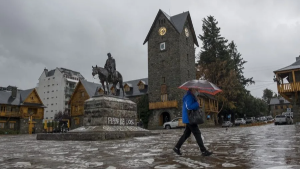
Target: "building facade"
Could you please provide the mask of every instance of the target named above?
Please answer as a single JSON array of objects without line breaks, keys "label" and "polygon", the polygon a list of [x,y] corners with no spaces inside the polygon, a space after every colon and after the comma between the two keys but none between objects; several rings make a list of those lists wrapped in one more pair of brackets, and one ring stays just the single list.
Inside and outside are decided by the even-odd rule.
[{"label": "building facade", "polygon": [[43,121],[44,109],[45,107],[42,102],[40,98],[36,89],[31,89],[20,91],[17,90],[17,87],[12,87],[11,91],[0,91],[0,131],[7,132],[12,132],[16,133],[25,134],[29,132],[29,119],[32,115],[33,131],[38,133],[43,131]]},{"label": "building facade", "polygon": [[68,111],[70,110],[68,104],[69,101],[71,96],[75,89],[76,85],[79,81],[84,79],[84,77],[78,72],[63,68],[57,68],[50,71],[46,70],[45,68],[39,79],[39,82],[37,86],[37,90],[42,101],[47,108],[45,108],[44,113],[44,118],[47,119],[54,119],[54,115],[60,111],[63,112],[67,110]]},{"label": "building facade", "polygon": [[274,118],[276,115],[280,115],[284,112],[287,112],[288,109],[292,109],[293,107],[293,105],[287,100],[281,97],[274,97],[276,98],[271,98],[270,101],[269,105],[270,113]]},{"label": "building facade", "polygon": [[148,125],[149,129],[161,128],[164,122],[168,121],[173,118],[181,116],[182,103],[182,99],[186,91],[177,88],[185,82],[196,78],[195,63],[195,45],[199,47],[189,12],[185,12],[171,17],[161,10],[159,10],[144,42],[144,44],[148,42],[148,79],[149,83],[148,88],[149,102],[149,107],[153,112]]}]

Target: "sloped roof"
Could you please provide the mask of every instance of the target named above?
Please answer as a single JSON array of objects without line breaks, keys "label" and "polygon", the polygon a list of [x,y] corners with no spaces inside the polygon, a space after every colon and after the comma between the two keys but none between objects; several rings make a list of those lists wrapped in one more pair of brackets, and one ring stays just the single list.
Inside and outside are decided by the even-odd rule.
[{"label": "sloped roof", "polygon": [[279,69],[275,71],[274,72],[274,73],[282,71],[291,70],[296,69],[300,69],[300,59],[297,60],[297,61],[290,65],[286,67]]},{"label": "sloped roof", "polygon": [[170,16],[160,9],[157,14],[155,19],[147,35],[143,44],[144,44],[148,41],[153,28],[159,15],[162,14],[166,17],[171,24],[177,31],[180,35],[182,33],[184,26],[184,25],[187,19],[189,21],[189,25],[191,30],[191,34],[194,40],[195,45],[199,47],[199,46],[195,32],[193,26],[191,18],[189,12],[184,12],[180,14],[175,15],[170,17]]},{"label": "sloped roof", "polygon": [[49,73],[46,74],[46,77],[49,77],[54,75],[55,73],[55,69],[52,70],[47,72]]},{"label": "sloped roof", "polygon": [[280,104],[280,100],[281,100],[285,101],[282,103],[287,104],[291,103],[290,102],[283,98],[282,97],[280,98],[274,97],[276,98],[271,98],[270,101],[269,105],[275,105]]},{"label": "sloped roof", "polygon": [[[132,97],[142,95],[144,95],[148,93],[148,86],[145,86],[145,89],[141,90],[140,91],[137,85],[140,81],[142,81],[146,84],[148,84],[148,78],[141,78],[143,79],[138,79],[124,82],[124,84],[127,83],[132,84],[132,87],[130,91],[128,92],[123,92],[125,93],[125,97]],[[121,90],[120,91],[120,96],[124,97],[123,96],[123,94]]]},{"label": "sloped roof", "polygon": [[90,97],[94,96],[98,87],[101,87],[102,85],[97,83],[89,82],[85,80],[80,80],[89,96]]},{"label": "sloped roof", "polygon": [[[0,91],[0,104],[17,105],[25,105],[24,102],[24,101],[34,89],[35,88],[30,89],[21,91],[18,91],[17,94],[16,98],[12,98],[11,96],[12,92],[10,91]],[[35,106],[44,107],[46,107],[42,104],[35,104]],[[26,104],[28,104],[27,102]]]},{"label": "sloped roof", "polygon": [[24,91],[20,92],[20,96],[22,96],[20,98],[22,103],[24,101],[34,89],[33,87],[32,89],[22,90]]}]

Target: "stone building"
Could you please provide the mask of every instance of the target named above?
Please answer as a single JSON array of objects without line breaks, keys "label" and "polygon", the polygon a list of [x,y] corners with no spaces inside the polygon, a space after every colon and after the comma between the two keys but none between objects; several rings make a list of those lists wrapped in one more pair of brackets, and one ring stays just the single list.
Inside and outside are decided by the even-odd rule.
[{"label": "stone building", "polygon": [[281,97],[274,97],[276,98],[271,98],[270,101],[269,106],[270,110],[270,114],[274,117],[277,115],[283,114],[282,113],[287,111],[287,109],[292,109],[293,107],[293,105],[287,100]]},{"label": "stone building", "polygon": [[182,98],[186,92],[177,87],[185,82],[196,78],[195,63],[195,45],[199,47],[189,12],[184,12],[178,15],[170,16],[161,10],[159,10],[149,31],[144,42],[144,44],[148,42],[148,83],[149,104],[149,108],[154,111],[151,117],[150,117],[148,125],[150,129],[161,128],[163,123],[181,115]]},{"label": "stone building", "polygon": [[35,89],[31,89],[20,91],[17,90],[17,87],[12,87],[10,91],[0,91],[0,131],[8,132],[13,131],[24,134],[29,132],[29,117],[32,116],[33,121],[33,125],[34,131],[38,133],[43,131],[43,114],[45,106],[43,104],[36,90]]}]

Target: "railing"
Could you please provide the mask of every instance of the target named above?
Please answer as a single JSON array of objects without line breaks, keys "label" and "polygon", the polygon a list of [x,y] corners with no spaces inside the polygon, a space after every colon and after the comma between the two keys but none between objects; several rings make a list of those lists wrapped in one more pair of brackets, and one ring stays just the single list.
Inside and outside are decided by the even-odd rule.
[{"label": "railing", "polygon": [[276,87],[278,87],[278,91],[279,93],[294,92],[300,91],[300,82],[295,82],[297,83],[292,83],[280,84]]},{"label": "railing", "polygon": [[172,101],[158,102],[149,103],[149,109],[155,109],[170,108],[178,108],[178,104],[176,100]]},{"label": "railing", "polygon": [[79,116],[83,115],[83,111],[79,111],[75,112],[71,112],[71,116],[74,117],[75,116]]},{"label": "railing", "polygon": [[5,117],[20,117],[21,113],[20,115],[20,112],[0,112],[0,116]]}]

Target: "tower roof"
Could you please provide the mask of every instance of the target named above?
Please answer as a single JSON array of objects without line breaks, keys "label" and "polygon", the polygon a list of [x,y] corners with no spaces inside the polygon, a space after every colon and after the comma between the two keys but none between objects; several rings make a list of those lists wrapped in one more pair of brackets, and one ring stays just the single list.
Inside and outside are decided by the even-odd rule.
[{"label": "tower roof", "polygon": [[182,14],[173,15],[175,16],[170,16],[160,9],[157,14],[155,19],[151,27],[143,44],[144,44],[148,41],[153,28],[154,28],[154,24],[155,24],[160,14],[163,14],[168,20],[171,24],[176,30],[179,34],[181,34],[183,30],[186,20],[190,21],[188,22],[191,30],[191,34],[194,40],[195,45],[199,47],[197,39],[193,26],[189,11],[181,13]]}]

